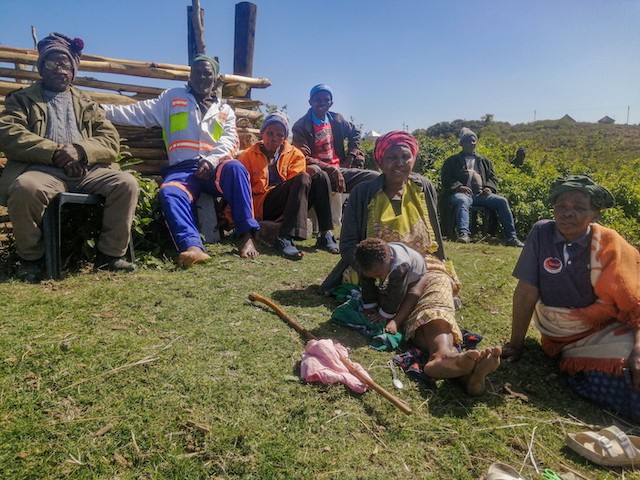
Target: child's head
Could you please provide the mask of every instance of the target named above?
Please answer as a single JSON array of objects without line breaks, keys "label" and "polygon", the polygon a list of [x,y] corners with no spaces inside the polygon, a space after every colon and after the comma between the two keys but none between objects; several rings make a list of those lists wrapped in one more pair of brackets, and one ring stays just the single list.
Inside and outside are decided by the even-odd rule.
[{"label": "child's head", "polygon": [[355,259],[360,268],[361,273],[370,278],[384,279],[388,276],[391,266],[391,249],[385,241],[379,238],[368,238],[357,244],[355,252]]}]

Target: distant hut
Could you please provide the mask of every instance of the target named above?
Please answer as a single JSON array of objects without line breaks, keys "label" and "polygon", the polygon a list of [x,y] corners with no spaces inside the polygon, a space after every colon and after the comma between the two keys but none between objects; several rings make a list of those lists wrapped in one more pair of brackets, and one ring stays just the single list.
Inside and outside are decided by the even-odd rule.
[{"label": "distant hut", "polygon": [[573,123],[576,123],[576,120],[572,118],[572,117],[567,114],[566,114],[559,120],[561,121],[565,121]]},{"label": "distant hut", "polygon": [[364,140],[374,140],[382,135],[379,134],[381,133],[376,132],[375,130],[371,130],[364,135]]},{"label": "distant hut", "polygon": [[615,122],[615,120],[608,116],[605,116],[599,120],[598,121],[597,123],[602,124],[614,124]]}]

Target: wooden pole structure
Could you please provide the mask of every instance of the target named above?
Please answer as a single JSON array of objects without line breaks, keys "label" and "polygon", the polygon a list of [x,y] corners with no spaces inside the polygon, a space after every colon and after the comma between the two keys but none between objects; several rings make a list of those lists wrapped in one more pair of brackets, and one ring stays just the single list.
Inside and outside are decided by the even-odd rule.
[{"label": "wooden pole structure", "polygon": [[[241,2],[236,4],[235,19],[234,63],[233,72],[235,75],[252,76],[255,36],[257,6],[249,2]],[[251,92],[247,92],[246,98],[250,98]]]},{"label": "wooden pole structure", "polygon": [[200,0],[192,0],[192,6],[187,7],[188,19],[188,60],[189,66],[194,56],[201,53],[206,55],[206,44],[204,36],[204,10],[200,6]]}]

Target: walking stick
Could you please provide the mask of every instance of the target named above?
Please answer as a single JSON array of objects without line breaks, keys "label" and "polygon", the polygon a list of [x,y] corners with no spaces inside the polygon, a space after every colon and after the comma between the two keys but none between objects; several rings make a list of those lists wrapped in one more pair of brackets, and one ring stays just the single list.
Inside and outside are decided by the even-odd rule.
[{"label": "walking stick", "polygon": [[[408,415],[412,413],[411,407],[399,398],[392,394],[369,378],[363,375],[353,364],[350,359],[342,355],[339,355],[340,360],[349,372],[373,390],[377,392],[399,409],[404,413]],[[316,336],[292,318],[280,307],[261,295],[251,292],[248,296],[251,301],[263,303],[268,306],[273,310],[284,320],[307,340],[317,340]]]}]

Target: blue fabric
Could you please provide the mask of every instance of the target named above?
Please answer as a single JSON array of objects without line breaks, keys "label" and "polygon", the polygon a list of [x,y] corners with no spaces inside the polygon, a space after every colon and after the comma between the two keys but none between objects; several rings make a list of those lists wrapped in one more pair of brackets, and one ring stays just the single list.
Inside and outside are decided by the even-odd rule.
[{"label": "blue fabric", "polygon": [[[176,248],[181,252],[192,246],[204,248],[195,220],[194,203],[203,191],[214,197],[223,197],[230,206],[237,236],[248,231],[259,229],[259,224],[253,216],[252,198],[247,169],[239,161],[235,160],[224,162],[215,168],[210,180],[201,180],[194,176],[199,160],[195,159],[178,163],[163,170],[163,184],[160,190],[160,204]],[[184,186],[189,193],[182,188],[174,185],[165,185],[171,182],[175,182]],[[219,174],[220,180],[220,190],[214,183]]]},{"label": "blue fabric", "polygon": [[331,96],[331,98],[333,98],[333,94],[332,90],[328,85],[324,84],[318,84],[311,89],[309,99],[313,98],[314,95],[322,91],[324,91],[328,92]]},{"label": "blue fabric", "polygon": [[496,211],[499,220],[503,228],[506,240],[516,237],[516,231],[513,216],[506,198],[495,194],[491,194],[487,196],[475,194],[471,197],[463,193],[456,193],[451,196],[451,202],[456,208],[456,217],[459,234],[470,234],[469,221],[469,208],[472,206],[483,207]]},{"label": "blue fabric", "polygon": [[319,119],[311,110],[311,117],[312,121],[314,124],[319,126],[330,121],[329,120],[328,114],[325,114],[325,115],[324,119]]},{"label": "blue fabric", "polygon": [[640,391],[633,388],[629,370],[625,368],[623,376],[615,376],[601,372],[583,372],[567,377],[567,380],[571,388],[579,395],[593,402],[616,411],[623,415],[627,416],[637,422],[640,422]]}]

